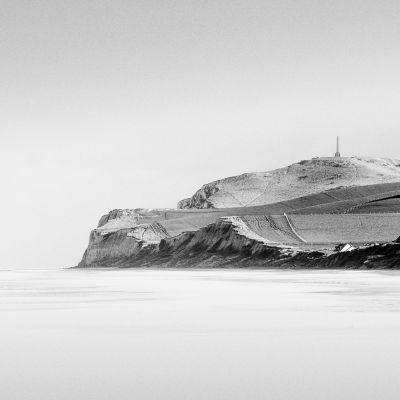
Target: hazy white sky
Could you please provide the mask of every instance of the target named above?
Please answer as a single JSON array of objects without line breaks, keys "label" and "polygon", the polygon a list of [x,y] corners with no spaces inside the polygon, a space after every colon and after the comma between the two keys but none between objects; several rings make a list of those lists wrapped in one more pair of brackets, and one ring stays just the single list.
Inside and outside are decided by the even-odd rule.
[{"label": "hazy white sky", "polygon": [[0,0],[0,153],[2,228],[0,235],[0,266],[71,266],[78,262],[87,244],[89,232],[103,214],[114,208],[173,207],[179,199],[189,196],[204,183],[238,173],[277,168],[302,159],[334,154],[336,134],[341,136],[343,154],[399,158],[400,104],[400,2],[396,0],[279,1],[223,0],[206,1],[130,0]]}]

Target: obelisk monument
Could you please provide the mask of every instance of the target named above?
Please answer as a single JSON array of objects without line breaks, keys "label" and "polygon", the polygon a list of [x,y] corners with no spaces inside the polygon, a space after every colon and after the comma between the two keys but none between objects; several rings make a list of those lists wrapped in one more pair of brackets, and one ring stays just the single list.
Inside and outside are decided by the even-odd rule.
[{"label": "obelisk monument", "polygon": [[336,150],[335,157],[341,157],[339,149],[339,136],[337,136],[337,145]]}]

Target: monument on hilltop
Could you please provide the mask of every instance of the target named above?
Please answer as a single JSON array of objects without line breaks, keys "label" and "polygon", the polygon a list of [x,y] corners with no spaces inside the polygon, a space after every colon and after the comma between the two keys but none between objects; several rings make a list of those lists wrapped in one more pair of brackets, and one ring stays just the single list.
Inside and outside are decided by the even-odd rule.
[{"label": "monument on hilltop", "polygon": [[335,157],[341,157],[339,149],[339,136],[337,136],[337,143]]}]

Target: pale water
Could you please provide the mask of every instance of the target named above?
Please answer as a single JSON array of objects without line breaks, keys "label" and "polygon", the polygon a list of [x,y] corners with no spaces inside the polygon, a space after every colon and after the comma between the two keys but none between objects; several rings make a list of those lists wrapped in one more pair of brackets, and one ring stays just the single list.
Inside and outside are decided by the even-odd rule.
[{"label": "pale water", "polygon": [[292,399],[317,400],[398,399],[400,394],[400,274],[396,272],[338,271],[183,270],[2,270],[0,277],[0,400],[70,400],[227,399]]}]

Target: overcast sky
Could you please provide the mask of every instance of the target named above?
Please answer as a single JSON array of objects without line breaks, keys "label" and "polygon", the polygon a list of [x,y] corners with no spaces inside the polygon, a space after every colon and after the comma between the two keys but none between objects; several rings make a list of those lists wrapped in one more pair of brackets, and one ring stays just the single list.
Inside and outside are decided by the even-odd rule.
[{"label": "overcast sky", "polygon": [[0,235],[0,267],[55,267],[76,265],[87,245],[89,233],[102,215],[115,208],[171,207],[209,181],[246,172],[278,168],[303,159],[334,154],[336,134],[341,136],[342,154],[400,158],[400,1],[380,0],[293,1],[243,0],[184,1],[152,0],[0,0],[0,7],[0,150],[2,227]]}]

